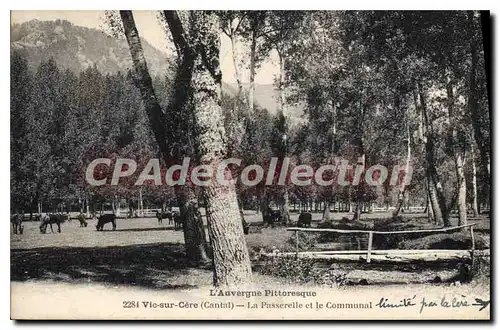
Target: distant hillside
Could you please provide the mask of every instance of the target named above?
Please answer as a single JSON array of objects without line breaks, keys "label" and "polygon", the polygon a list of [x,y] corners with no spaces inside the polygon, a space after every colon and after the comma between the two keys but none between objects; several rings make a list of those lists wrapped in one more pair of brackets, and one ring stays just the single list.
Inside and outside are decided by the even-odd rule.
[{"label": "distant hillside", "polygon": [[[119,71],[125,71],[132,67],[132,62],[127,44],[125,39],[118,39],[107,34],[100,30],[74,25],[66,20],[46,21],[32,20],[21,24],[15,24],[11,26],[11,51],[18,51],[28,59],[28,63],[33,67],[39,66],[40,62],[53,57],[60,68],[67,69],[77,73],[95,64],[102,73],[115,73]],[[154,75],[169,74],[169,68],[168,55],[155,48],[143,39],[143,46],[149,67]]]},{"label": "distant hillside", "polygon": [[[37,68],[41,61],[46,61],[52,57],[60,68],[65,69],[78,73],[86,68],[95,64],[100,72],[108,73],[124,72],[132,68],[132,62],[126,40],[113,37],[97,29],[77,26],[65,20],[47,21],[32,20],[21,24],[15,24],[11,26],[11,51],[18,51],[25,57],[32,68]],[[172,77],[174,73],[167,54],[155,48],[143,39],[143,45],[148,65],[153,75],[165,75]],[[272,114],[276,114],[278,93],[274,85],[255,85],[255,102],[260,106],[269,110]],[[292,120],[292,124],[302,121],[301,117],[303,110],[297,107],[287,107],[287,114]],[[225,92],[231,95],[237,95],[237,85],[224,83],[222,87]]]}]

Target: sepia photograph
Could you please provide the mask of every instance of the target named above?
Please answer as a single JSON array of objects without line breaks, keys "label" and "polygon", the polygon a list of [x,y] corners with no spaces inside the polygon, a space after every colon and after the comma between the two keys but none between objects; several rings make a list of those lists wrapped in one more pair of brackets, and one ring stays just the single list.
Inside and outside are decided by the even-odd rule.
[{"label": "sepia photograph", "polygon": [[489,11],[469,10],[92,10],[10,10],[10,319],[17,320],[491,320],[491,226],[492,182],[491,19]]}]

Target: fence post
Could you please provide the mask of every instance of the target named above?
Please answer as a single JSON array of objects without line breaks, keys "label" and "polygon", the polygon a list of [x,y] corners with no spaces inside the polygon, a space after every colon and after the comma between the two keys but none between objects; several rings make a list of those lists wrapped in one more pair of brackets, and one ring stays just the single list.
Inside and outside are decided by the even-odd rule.
[{"label": "fence post", "polygon": [[296,259],[298,259],[299,243],[299,232],[298,230],[294,231],[296,232]]},{"label": "fence post", "polygon": [[474,265],[474,258],[475,242],[473,230],[473,225],[470,226],[471,242],[471,263],[473,267]]},{"label": "fence post", "polygon": [[369,233],[368,240],[368,244],[367,259],[367,263],[370,263],[371,259],[371,251],[372,247],[373,233],[371,230]]}]

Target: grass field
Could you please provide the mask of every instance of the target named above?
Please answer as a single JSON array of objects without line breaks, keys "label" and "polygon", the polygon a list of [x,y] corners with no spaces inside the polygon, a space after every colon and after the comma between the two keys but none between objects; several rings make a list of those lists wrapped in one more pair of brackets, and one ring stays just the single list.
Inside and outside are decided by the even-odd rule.
[{"label": "grass field", "polygon": [[[212,269],[206,268],[192,267],[184,255],[183,232],[174,230],[173,224],[169,225],[166,219],[163,224],[158,224],[156,218],[117,219],[117,230],[112,232],[110,224],[105,225],[104,231],[97,232],[95,228],[96,220],[88,220],[88,226],[81,228],[77,220],[67,221],[61,225],[62,232],[41,234],[38,228],[40,222],[24,222],[24,235],[11,235],[11,281],[52,281],[70,283],[97,283],[115,286],[121,285],[168,289],[181,288],[191,288],[212,284]],[[295,247],[288,240],[293,234],[283,227],[269,228],[261,228],[261,216],[252,211],[247,211],[245,217],[252,227],[250,234],[245,236],[251,255],[263,247],[267,249],[291,250]],[[268,282],[287,283],[287,278],[259,275]],[[363,218],[381,218],[385,214],[363,214]],[[337,221],[348,214],[332,213],[332,218]],[[321,213],[313,213],[313,222],[321,220]],[[292,220],[296,221],[299,215],[292,212]]]},{"label": "grass field", "polygon": [[[88,220],[88,227],[80,229],[78,220],[67,221],[61,225],[62,234],[51,234],[49,226],[45,235],[41,234],[38,228],[40,222],[24,222],[24,235],[11,235],[11,249],[28,249],[46,247],[93,247],[124,246],[140,244],[167,243],[183,243],[183,231],[174,231],[174,224],[169,225],[168,220],[164,220],[162,225],[158,223],[156,218],[132,218],[130,219],[117,219],[117,231],[111,231],[111,224],[106,224],[103,232],[96,232],[96,220]],[[274,245],[282,243],[282,239],[287,239],[291,234],[282,227],[277,229],[269,228],[264,229],[264,233],[251,233],[247,237],[247,242],[252,246],[254,242],[271,241],[268,245]],[[245,218],[253,227],[262,223],[262,216],[252,211],[245,211]],[[339,220],[348,213],[332,213],[332,219]],[[384,213],[362,215],[366,218],[388,216]],[[319,221],[322,215],[321,213],[313,213],[313,221]],[[292,221],[298,221],[298,213],[291,213]],[[54,233],[58,227],[54,225]],[[206,220],[204,216],[205,225]]]},{"label": "grass field", "polygon": [[[96,231],[96,220],[88,220],[88,226],[81,228],[77,220],[67,221],[61,225],[61,233],[56,232],[58,226],[54,226],[54,234],[48,229],[46,234],[41,234],[38,227],[40,222],[24,222],[24,235],[11,235],[11,281],[39,280],[52,280],[73,283],[89,282],[106,283],[110,285],[119,285],[123,284],[153,288],[187,288],[199,285],[210,285],[212,278],[212,270],[190,267],[184,253],[184,239],[182,231],[175,231],[173,224],[169,225],[167,220],[158,225],[156,218],[117,219],[117,230],[112,231],[110,223],[105,226],[103,231]],[[250,247],[262,244],[274,244],[285,243],[291,234],[282,227],[264,229],[264,233],[250,233],[246,238]],[[260,216],[248,213],[247,220],[254,225],[260,221]]]}]

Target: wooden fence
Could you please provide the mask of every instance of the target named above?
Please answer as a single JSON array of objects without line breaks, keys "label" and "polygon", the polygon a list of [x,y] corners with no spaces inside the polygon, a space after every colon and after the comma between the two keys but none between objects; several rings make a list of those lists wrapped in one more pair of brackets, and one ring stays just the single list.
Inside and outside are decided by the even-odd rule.
[{"label": "wooden fence", "polygon": [[[453,231],[468,227],[471,235],[471,247],[470,254],[472,262],[474,254],[475,246],[474,232],[473,228],[477,223],[472,223],[466,225],[451,227],[432,229],[393,231],[356,230],[338,229],[306,228],[294,227],[287,228],[288,231],[295,231],[296,235],[296,249],[295,256],[298,257],[299,253],[299,232],[328,232],[352,234],[368,234],[368,246],[366,251],[359,250],[355,251],[326,251],[316,252],[318,254],[330,255],[341,254],[362,254],[366,253],[366,262],[370,264],[374,251],[372,245],[374,235],[392,235],[418,233],[437,233]],[[429,254],[437,255],[446,253],[454,257],[458,257],[463,254],[464,251],[460,250],[455,250],[456,252],[449,252],[454,250],[379,250],[377,252],[381,254],[388,254],[392,251],[396,254],[424,254],[428,251]],[[314,254],[315,252],[308,252]]]}]

